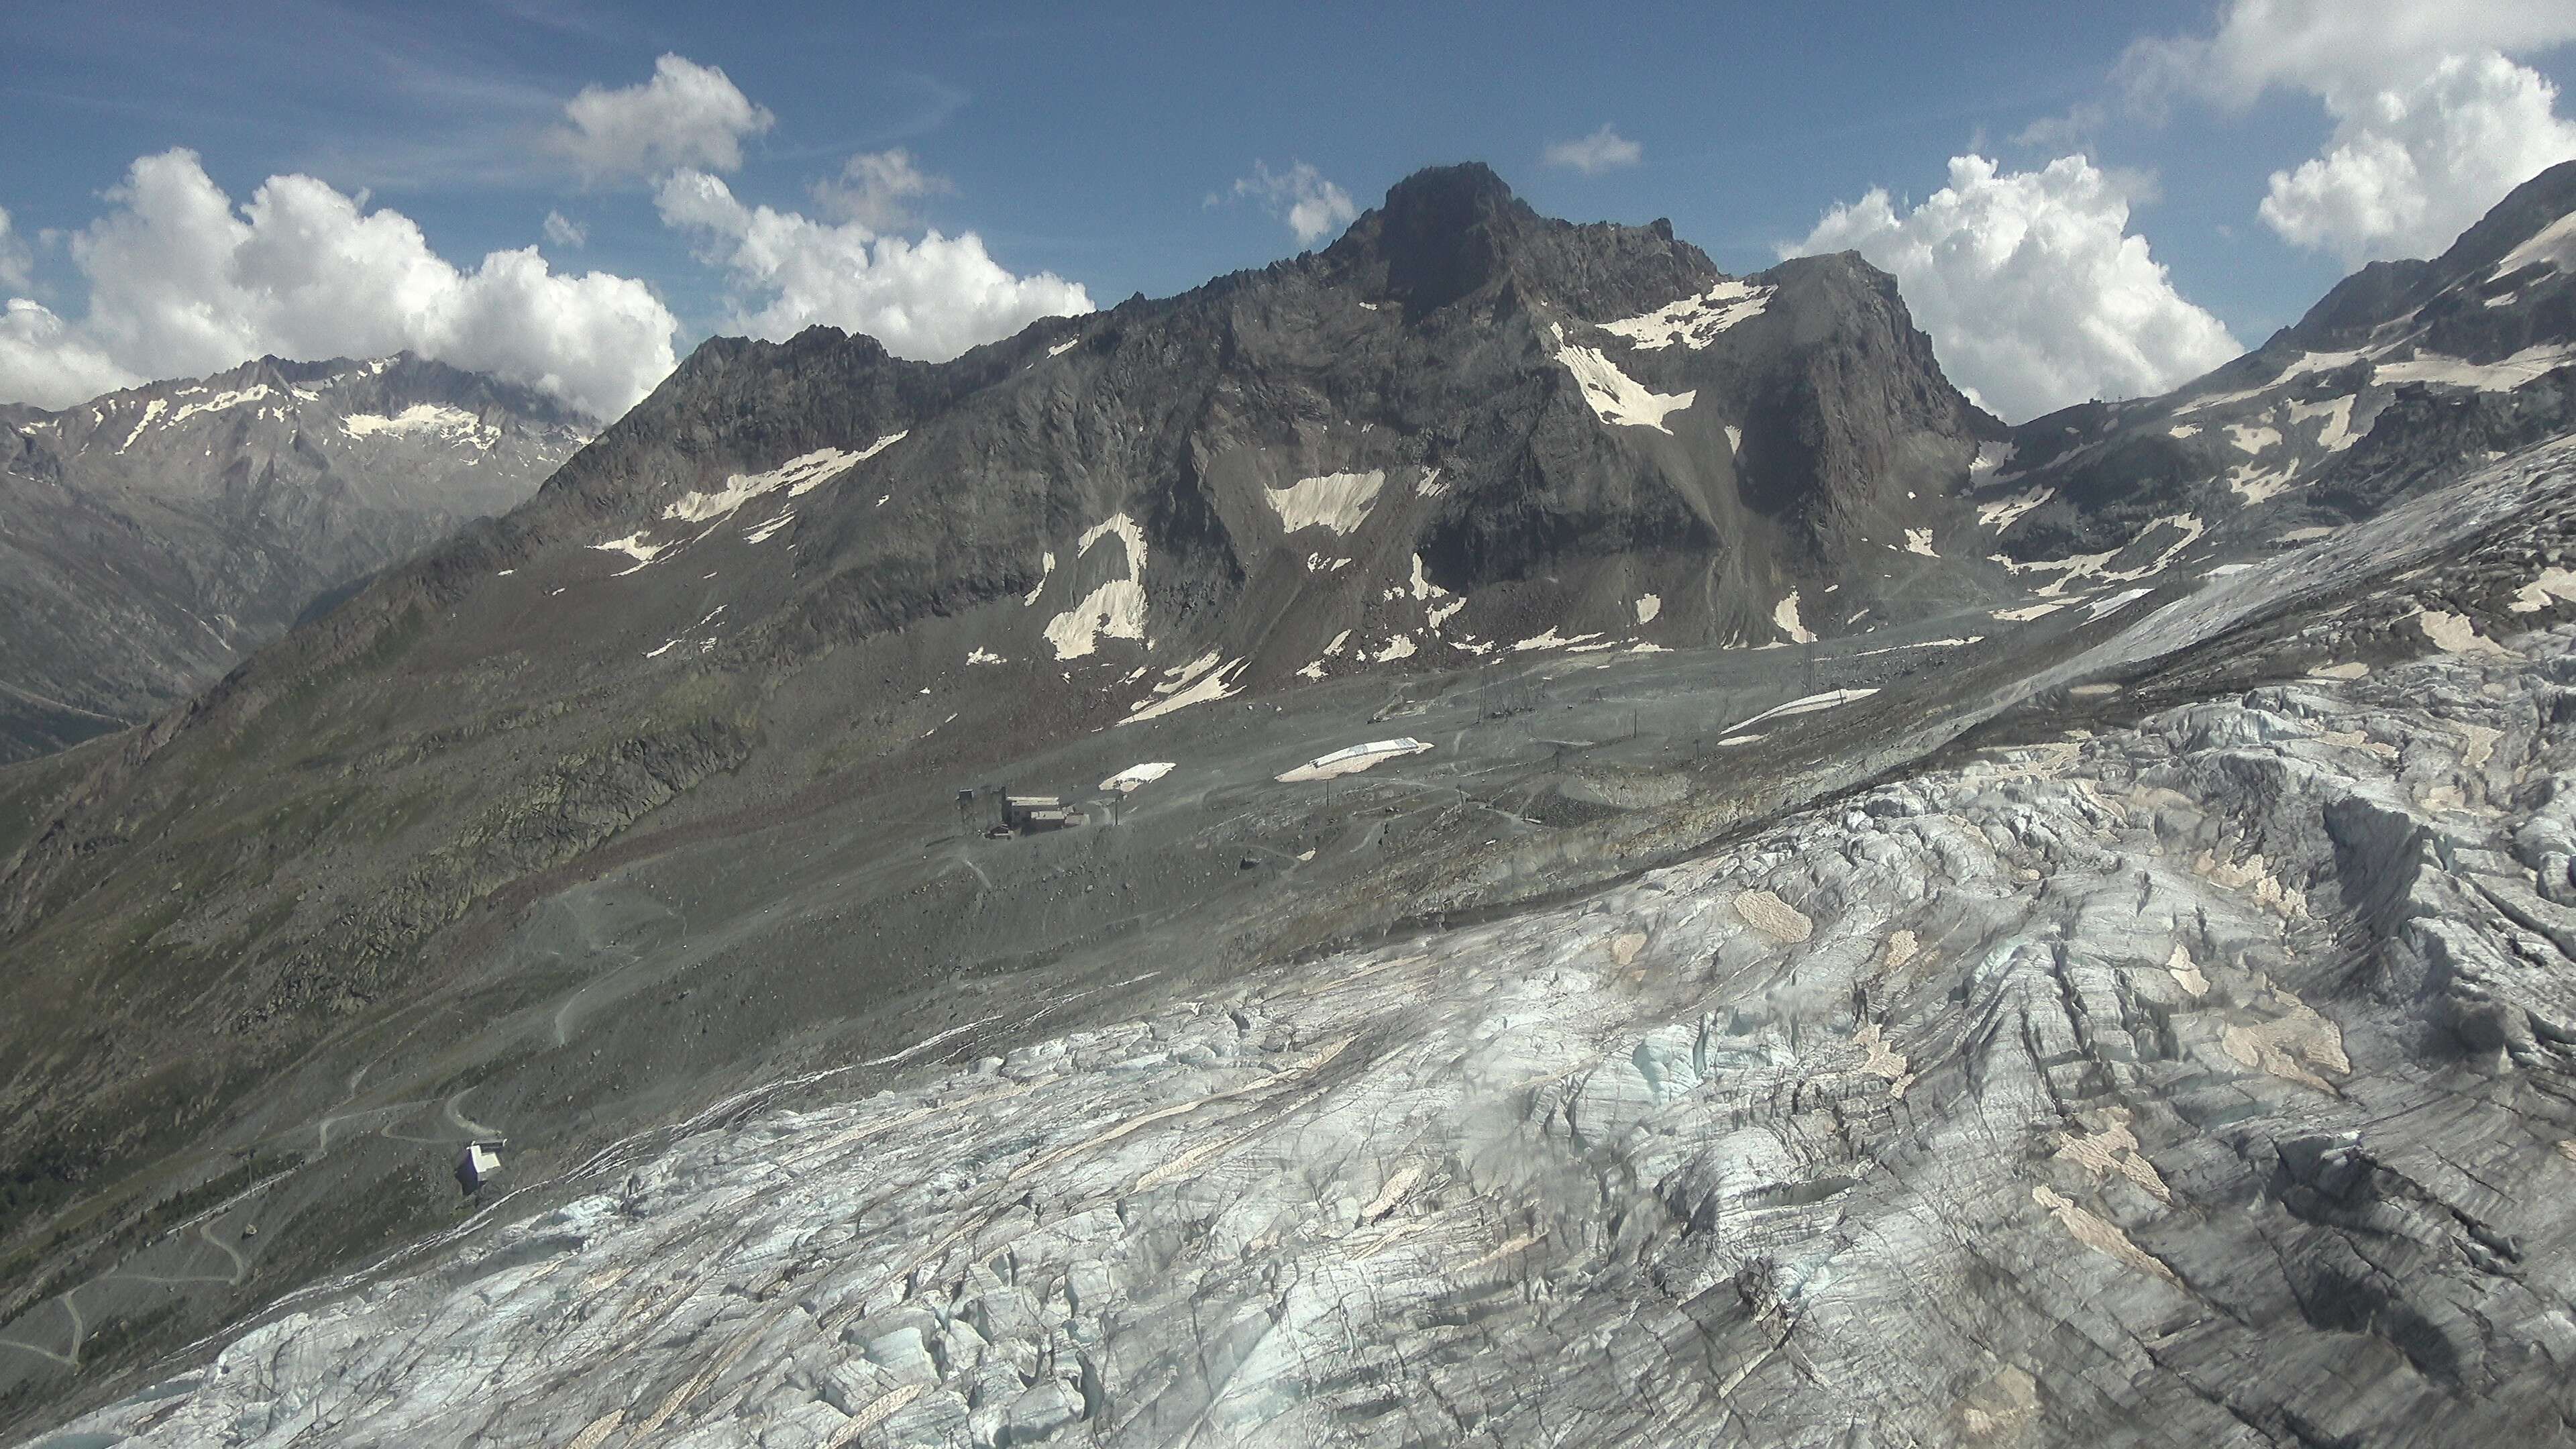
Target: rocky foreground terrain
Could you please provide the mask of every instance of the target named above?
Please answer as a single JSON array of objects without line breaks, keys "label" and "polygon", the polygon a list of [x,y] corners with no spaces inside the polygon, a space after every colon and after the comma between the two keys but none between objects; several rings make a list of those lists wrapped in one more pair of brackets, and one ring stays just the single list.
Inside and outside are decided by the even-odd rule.
[{"label": "rocky foreground terrain", "polygon": [[[1412,177],[1324,252],[1028,332],[933,368],[821,329],[779,346],[713,341],[518,508],[385,573],[152,724],[1,772],[0,1422],[63,1442],[1034,1443],[2543,1443],[2568,1441],[2576,902],[2563,709],[2576,590],[2574,165],[2532,181],[2441,260],[2360,276],[2259,352],[2171,395],[2003,427],[1948,387],[1886,278],[1849,256],[1728,278],[1668,232],[1541,219],[1480,166]],[[1086,819],[1054,834],[988,835],[1002,789],[1064,795]],[[447,1176],[460,1142],[507,1138],[503,1176],[468,1203]]]},{"label": "rocky foreground terrain", "polygon": [[152,383],[58,411],[0,405],[0,650],[0,764],[135,724],[202,689],[311,608],[474,520],[516,507],[587,439],[595,425],[531,390],[407,355],[371,361],[294,362],[264,357],[217,376]]}]

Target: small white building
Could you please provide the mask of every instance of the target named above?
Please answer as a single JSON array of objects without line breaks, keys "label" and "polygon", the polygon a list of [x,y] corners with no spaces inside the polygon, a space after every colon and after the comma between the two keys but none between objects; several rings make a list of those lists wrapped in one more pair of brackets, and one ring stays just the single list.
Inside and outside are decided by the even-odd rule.
[{"label": "small white building", "polygon": [[453,1173],[465,1193],[472,1194],[499,1171],[501,1164],[498,1148],[503,1144],[497,1142],[469,1142],[460,1151]]}]

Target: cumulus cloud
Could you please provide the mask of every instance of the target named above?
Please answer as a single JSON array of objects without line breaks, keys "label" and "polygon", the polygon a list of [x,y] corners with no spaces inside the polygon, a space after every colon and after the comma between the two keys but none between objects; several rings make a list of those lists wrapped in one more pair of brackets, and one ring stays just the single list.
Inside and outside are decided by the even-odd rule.
[{"label": "cumulus cloud", "polygon": [[548,146],[572,162],[589,184],[653,176],[682,168],[729,172],[742,165],[741,141],[766,132],[776,123],[773,113],[750,100],[719,68],[698,64],[676,54],[661,55],[650,80],[625,88],[586,87],[564,107],[566,122],[545,133]]},{"label": "cumulus cloud", "polygon": [[58,407],[144,380],[135,373],[119,365],[92,341],[73,330],[59,316],[32,299],[13,296],[0,311],[0,399]]},{"label": "cumulus cloud", "polygon": [[1595,132],[1580,139],[1551,143],[1542,153],[1543,164],[1576,170],[1586,175],[1595,175],[1605,171],[1638,165],[1642,158],[1642,149],[1639,143],[1618,135],[1611,124],[1606,123]]},{"label": "cumulus cloud", "polygon": [[1039,317],[1073,315],[1093,310],[1085,289],[1049,273],[1017,277],[992,260],[972,232],[951,238],[932,230],[917,241],[882,235],[857,220],[831,223],[738,201],[722,180],[699,170],[683,170],[666,177],[656,189],[656,203],[664,223],[697,236],[700,259],[729,273],[740,293],[731,326],[776,341],[819,322],[873,336],[894,354],[924,360],[944,360],[983,342],[1010,335]]},{"label": "cumulus cloud", "polygon": [[534,248],[492,252],[469,272],[435,255],[416,223],[303,175],[271,176],[240,207],[208,177],[194,152],[174,150],[134,161],[122,183],[105,194],[112,210],[71,239],[71,255],[90,285],[86,315],[68,320],[26,297],[12,299],[0,324],[0,396],[57,406],[140,380],[216,372],[267,352],[297,358],[382,355],[403,350],[535,386],[596,417],[616,417],[672,369],[675,319],[641,282],[602,273],[555,275]]},{"label": "cumulus cloud", "polygon": [[2337,126],[2326,154],[2272,175],[2259,214],[2281,237],[2303,247],[2335,253],[2349,265],[2374,258],[2436,255],[2515,186],[2560,161],[2576,158],[2576,125],[2555,115],[2556,89],[2536,72],[2491,51],[2475,58],[2445,57],[2428,74],[2409,84],[2324,98]]},{"label": "cumulus cloud", "polygon": [[580,248],[586,244],[588,228],[562,215],[559,211],[550,209],[543,220],[540,232],[547,242],[563,247]]},{"label": "cumulus cloud", "polygon": [[1230,189],[1234,197],[1254,200],[1287,225],[1300,244],[1308,246],[1349,225],[1359,214],[1349,194],[1307,162],[1295,162],[1285,172],[1274,172],[1262,161],[1256,161],[1253,176],[1236,180]]},{"label": "cumulus cloud", "polygon": [[2232,0],[2210,36],[2150,37],[2131,45],[2114,76],[2134,98],[2149,101],[2184,92],[2235,106],[2248,105],[2275,86],[2318,94],[2355,95],[2417,83],[2440,59],[2488,52],[2521,53],[2576,39],[2576,11],[2561,0],[2493,0],[2440,4],[2417,0]]},{"label": "cumulus cloud", "polygon": [[2014,421],[2093,397],[2121,397],[2162,391],[2227,360],[2242,350],[2217,318],[2178,295],[2143,237],[2128,234],[2130,199],[2114,177],[2079,156],[2063,157],[2036,171],[2005,172],[1987,158],[1968,154],[1950,160],[1948,185],[1917,206],[1902,208],[1882,188],[1829,211],[1809,236],[1785,255],[1854,250],[1896,276],[1912,315],[1931,337],[1944,369],[1982,405]]},{"label": "cumulus cloud", "polygon": [[2315,97],[2336,124],[2324,154],[2272,174],[2259,215],[2283,239],[2357,263],[2371,258],[2435,255],[2516,185],[2576,152],[2576,125],[2556,114],[2557,91],[2544,76],[2509,57],[2576,40],[2576,8],[2561,0],[2482,0],[2473,4],[2432,4],[2419,0],[2233,0],[2211,35],[2150,38],[2131,46],[2114,76],[2135,106],[2152,113],[2181,96],[2241,109],[2275,88]]},{"label": "cumulus cloud", "polygon": [[929,196],[954,194],[955,188],[947,178],[921,171],[908,152],[900,148],[883,152],[855,154],[847,160],[840,176],[815,183],[811,189],[818,206],[828,215],[881,232],[910,227],[918,222],[918,203]]}]

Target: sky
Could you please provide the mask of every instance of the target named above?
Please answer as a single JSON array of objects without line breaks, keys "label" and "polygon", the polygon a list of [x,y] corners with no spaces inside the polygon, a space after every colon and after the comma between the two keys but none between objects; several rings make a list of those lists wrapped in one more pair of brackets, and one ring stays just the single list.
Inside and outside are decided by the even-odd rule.
[{"label": "sky", "polygon": [[2194,0],[2190,3],[1503,5],[613,5],[587,0],[449,0],[433,4],[10,2],[0,48],[0,399],[60,407],[119,385],[217,371],[267,351],[300,358],[413,351],[536,385],[603,419],[624,411],[709,334],[785,337],[815,322],[871,333],[899,355],[938,360],[1046,317],[1165,294],[1321,245],[1420,166],[1483,159],[1542,212],[1578,220],[1670,221],[1730,273],[1848,247],[1890,270],[1954,380],[2010,421],[2086,399],[2162,391],[2260,342],[2365,260],[2436,253],[2512,186],[2576,151],[2576,3],[2556,0]]}]

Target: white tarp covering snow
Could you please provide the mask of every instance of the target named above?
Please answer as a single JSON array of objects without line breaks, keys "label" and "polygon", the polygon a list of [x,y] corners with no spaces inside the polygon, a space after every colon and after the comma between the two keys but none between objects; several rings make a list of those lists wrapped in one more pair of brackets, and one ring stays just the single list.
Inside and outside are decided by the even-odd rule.
[{"label": "white tarp covering snow", "polygon": [[1828,690],[1791,701],[1730,726],[1726,732],[1732,734],[1777,718],[1821,711],[1866,698],[1878,692],[1874,686]]},{"label": "white tarp covering snow", "polygon": [[1387,760],[1427,752],[1433,748],[1430,744],[1407,737],[1351,746],[1325,755],[1276,777],[1279,782],[1292,783],[1327,779],[1361,772]]},{"label": "white tarp covering snow", "polygon": [[1145,785],[1157,781],[1175,768],[1175,762],[1149,762],[1131,766],[1101,781],[1099,788],[1104,791],[1115,791],[1122,794],[1131,793]]}]

